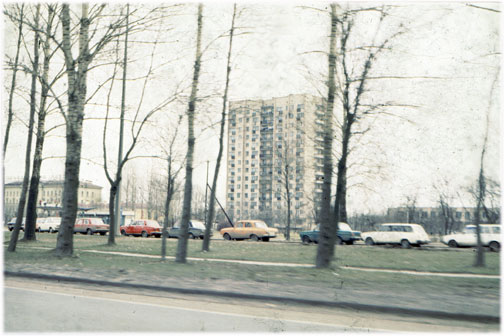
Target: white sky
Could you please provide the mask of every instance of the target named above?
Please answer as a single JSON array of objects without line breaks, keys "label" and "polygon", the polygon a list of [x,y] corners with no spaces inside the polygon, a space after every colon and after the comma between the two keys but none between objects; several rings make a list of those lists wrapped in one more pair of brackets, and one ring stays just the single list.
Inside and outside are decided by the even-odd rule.
[{"label": "white sky", "polygon": [[[500,51],[500,13],[474,8],[461,3],[408,3],[399,3],[384,27],[383,36],[390,36],[401,22],[409,31],[392,41],[392,50],[377,60],[372,72],[376,75],[442,78],[374,80],[370,85],[373,102],[392,101],[419,106],[415,109],[390,109],[395,116],[381,116],[376,119],[370,132],[360,140],[363,145],[351,155],[353,162],[366,162],[351,181],[361,183],[349,190],[349,212],[385,211],[388,206],[401,206],[407,196],[418,196],[417,206],[434,206],[437,198],[432,186],[445,178],[454,191],[462,190],[476,180],[489,100],[494,100],[490,116],[489,144],[485,168],[489,176],[498,178],[500,170],[500,150],[499,87],[490,99],[491,86],[501,58],[489,54]],[[272,3],[248,4],[236,24],[252,34],[237,36],[235,41],[230,95],[233,100],[284,96],[293,93],[317,93],[327,61],[323,55],[311,52],[318,50],[327,50],[327,41],[329,17],[322,12],[299,8],[300,5],[323,7],[321,2],[313,4],[299,2],[292,6],[278,2]],[[159,36],[161,40],[171,42],[159,46],[156,60],[159,64],[171,61],[157,70],[148,87],[143,112],[173,94],[176,83],[183,82],[182,87],[188,87],[194,55],[195,5],[189,5],[179,9],[179,15],[166,20],[167,25]],[[218,147],[217,128],[208,131],[208,125],[219,119],[228,39],[219,39],[210,46],[205,54],[200,85],[200,96],[208,97],[198,105],[198,134],[194,178],[196,189],[205,190],[206,160],[210,160],[211,177]],[[90,180],[109,189],[102,167],[102,147],[103,120],[85,120],[84,125],[81,180]],[[160,125],[172,125],[177,113],[183,113],[186,107],[184,99],[159,113],[148,127],[135,155],[159,154],[157,136]],[[14,124],[5,163],[5,173],[7,180],[23,176],[26,127],[17,119]],[[204,45],[226,30],[230,24],[232,4],[206,2],[204,10]],[[130,78],[140,76],[147,71],[152,44],[130,47]],[[163,174],[164,164],[160,160],[137,159],[128,165],[147,181],[151,171]],[[64,155],[63,128],[58,134],[47,139],[44,157]],[[44,162],[42,177],[63,175],[64,159],[49,159]],[[127,104],[131,115],[138,104],[141,81],[129,82]],[[101,104],[86,106],[86,117],[100,118],[104,115],[105,90],[93,99]],[[110,69],[100,68],[89,74],[89,93],[94,85],[109,76]],[[12,56],[16,35],[7,24],[4,52]],[[110,157],[116,161],[117,124],[109,133]],[[357,44],[368,42],[370,22],[361,22]],[[218,188],[219,199],[224,203],[226,167],[223,161]],[[27,104],[18,99],[15,110],[20,119],[27,118]],[[365,176],[361,172],[380,165],[380,174]],[[116,82],[114,104],[119,104],[120,83]],[[56,112],[48,124],[53,125],[62,122]],[[476,3],[481,7],[498,8],[497,3]],[[4,86],[10,83],[11,72],[4,72]],[[27,75],[18,75],[23,84],[30,83]],[[457,201],[459,205],[470,206],[465,198]],[[186,125],[185,119],[178,134],[185,134]],[[157,33],[151,32],[145,38],[154,39]],[[180,150],[186,152],[181,136]],[[4,108],[8,96],[4,91]],[[6,129],[4,115],[2,129]]]}]

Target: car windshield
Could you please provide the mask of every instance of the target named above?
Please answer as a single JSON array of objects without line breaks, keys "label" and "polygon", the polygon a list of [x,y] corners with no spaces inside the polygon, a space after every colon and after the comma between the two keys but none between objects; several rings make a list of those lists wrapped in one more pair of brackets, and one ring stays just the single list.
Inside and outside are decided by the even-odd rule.
[{"label": "car windshield", "polygon": [[351,231],[351,230],[350,226],[346,223],[339,223],[338,226],[339,226],[339,230],[347,231]]},{"label": "car windshield", "polygon": [[198,229],[205,230],[205,226],[203,222],[199,221],[191,221],[191,223],[193,227]]},{"label": "car windshield", "polygon": [[267,224],[261,221],[256,221],[255,222],[254,221],[255,227],[260,228],[268,228],[268,226],[266,225]]}]

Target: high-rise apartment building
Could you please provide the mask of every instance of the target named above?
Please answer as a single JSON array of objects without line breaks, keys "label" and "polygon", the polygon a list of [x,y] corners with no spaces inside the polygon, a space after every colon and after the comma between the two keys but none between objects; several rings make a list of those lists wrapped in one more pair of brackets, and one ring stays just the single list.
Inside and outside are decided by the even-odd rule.
[{"label": "high-rise apartment building", "polygon": [[323,165],[322,146],[322,127],[323,103],[321,98],[304,94],[299,94],[264,100],[247,100],[230,102],[229,113],[226,198],[228,211],[234,220],[251,218],[265,220],[268,224],[283,227],[287,222],[287,189],[291,197],[291,217],[293,225],[299,227],[308,227],[314,223],[317,213],[317,204],[322,192]]}]

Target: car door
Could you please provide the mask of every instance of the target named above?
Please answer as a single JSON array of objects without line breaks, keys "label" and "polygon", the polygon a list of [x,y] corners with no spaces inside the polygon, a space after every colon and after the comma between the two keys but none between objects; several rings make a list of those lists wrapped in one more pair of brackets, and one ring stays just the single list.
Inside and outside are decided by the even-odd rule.
[{"label": "car door", "polygon": [[378,227],[378,231],[371,236],[371,237],[375,242],[376,243],[383,243],[387,242],[387,237],[389,234],[391,229],[389,225],[381,225]]},{"label": "car door", "polygon": [[236,225],[235,233],[233,238],[244,238],[244,234],[245,228],[244,229],[245,222],[239,221]]}]

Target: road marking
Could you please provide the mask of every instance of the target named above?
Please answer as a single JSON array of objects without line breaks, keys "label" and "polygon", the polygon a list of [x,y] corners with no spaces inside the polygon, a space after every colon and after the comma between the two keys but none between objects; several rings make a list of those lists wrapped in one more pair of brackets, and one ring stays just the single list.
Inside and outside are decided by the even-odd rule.
[{"label": "road marking", "polygon": [[[256,315],[250,315],[234,313],[220,312],[211,311],[193,308],[186,308],[159,304],[140,302],[129,301],[125,300],[108,298],[88,296],[75,294],[58,293],[32,289],[27,289],[21,286],[18,287],[10,285],[12,286],[3,286],[7,289],[21,290],[38,293],[57,295],[75,298],[79,298],[97,300],[104,300],[112,302],[143,305],[162,308],[175,309],[192,312],[235,317],[259,319],[270,321],[295,323],[305,325],[314,325],[327,327],[340,328],[346,329],[346,331],[364,331],[389,332],[392,330],[384,329],[354,327],[345,325],[334,324],[319,322],[310,322],[298,320],[273,318]],[[137,293],[132,295],[138,295]]]}]

